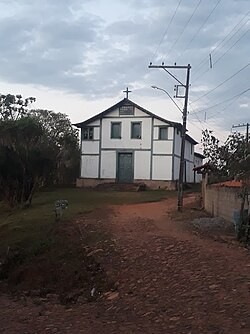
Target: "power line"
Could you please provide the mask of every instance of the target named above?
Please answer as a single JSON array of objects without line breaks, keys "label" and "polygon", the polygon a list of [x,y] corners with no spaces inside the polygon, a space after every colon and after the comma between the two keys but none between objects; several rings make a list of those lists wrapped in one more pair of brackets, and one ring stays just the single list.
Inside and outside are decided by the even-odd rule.
[{"label": "power line", "polygon": [[[218,42],[214,49],[210,49],[209,53],[213,54],[216,50],[220,49],[219,48],[224,42],[231,34],[235,29],[236,27],[240,25],[243,20],[249,15],[250,11],[250,9],[240,20],[229,32],[220,42]],[[193,74],[196,75],[200,70],[206,63],[207,61],[207,57],[206,57],[197,65],[196,69]],[[242,29],[242,27],[248,23],[249,19],[241,25],[230,38],[226,43],[227,43],[236,35],[238,31]]]},{"label": "power line", "polygon": [[179,0],[179,2],[171,18],[163,35],[157,47],[153,56],[153,61],[162,43],[165,38],[165,37],[167,34],[171,25],[171,24],[175,17],[180,5],[182,1],[183,0]]},{"label": "power line", "polygon": [[244,91],[232,97],[222,101],[216,104],[206,108],[196,111],[195,110],[192,114],[191,112],[191,115],[196,113],[196,114],[204,111],[207,110],[211,109],[220,105],[226,102],[230,101],[239,97],[245,93],[249,91],[250,91],[250,88],[249,88]]},{"label": "power line", "polygon": [[219,57],[214,63],[214,65],[220,61],[222,57],[223,58],[236,44],[238,44],[239,41],[249,32],[250,28],[234,43],[234,44]]},{"label": "power line", "polygon": [[[226,136],[221,134],[221,131],[220,133],[216,130],[207,124],[207,122],[201,121],[197,114],[193,113],[191,113],[190,116],[195,116],[199,123],[200,123],[201,127],[198,126],[197,123],[189,119],[190,124],[191,123],[197,128],[202,131],[206,129],[206,128],[212,130],[217,136],[221,141],[225,141],[227,138]],[[192,106],[190,106],[192,110],[193,110]],[[203,124],[204,122],[204,126]]]},{"label": "power line", "polygon": [[219,111],[211,115],[210,115],[209,119],[215,119],[217,115],[230,107],[236,100],[240,98],[240,96],[244,95],[243,94],[239,94],[241,95],[236,96],[231,102],[222,109]]},{"label": "power line", "polygon": [[198,101],[204,97],[208,95],[212,92],[216,90],[216,89],[220,87],[224,84],[230,80],[246,68],[250,65],[250,61],[248,64],[244,66],[239,70],[229,77],[219,84],[214,88],[209,91],[190,103],[191,104],[192,104]]},{"label": "power line", "polygon": [[201,30],[205,25],[215,10],[218,6],[221,1],[222,0],[218,0],[216,4],[213,8],[209,14],[198,29],[197,30],[184,49],[183,54],[184,54],[189,47],[193,41],[197,36]]},{"label": "power line", "polygon": [[[234,31],[236,27],[240,25],[243,20],[249,15],[250,11],[250,9],[242,18],[229,32],[220,42],[218,42],[214,49],[210,49],[209,53],[214,53],[223,43],[228,37]],[[203,67],[205,62],[207,61],[207,57],[206,57],[197,65],[197,69],[194,72],[194,74],[198,72],[200,67]],[[227,42],[234,36],[246,23],[247,25],[248,19],[246,22],[242,24],[238,30],[233,34]]]},{"label": "power line", "polygon": [[[197,114],[193,113],[194,114],[191,113],[192,116],[193,114],[195,116],[201,125],[203,129],[202,121],[201,123],[201,121]],[[189,105],[189,108],[191,108],[193,112],[194,112],[194,111],[193,107]]]},{"label": "power line", "polygon": [[[228,138],[224,135],[223,135],[213,128],[206,123],[204,122],[203,121],[204,125],[203,125],[201,120],[197,117],[196,117],[199,122],[201,126],[200,128],[197,124],[197,123],[191,120],[188,121],[191,123],[200,130],[203,131],[207,128],[208,129],[213,131],[221,141],[224,141]],[[196,114],[193,115],[197,116]]]},{"label": "power line", "polygon": [[201,125],[203,130],[204,130],[204,127],[200,119],[197,114],[194,114],[197,119]]},{"label": "power line", "polygon": [[[250,27],[236,42],[221,55],[214,63],[214,65],[224,57],[237,43],[238,45],[238,41],[239,43],[241,39],[247,34],[250,29]],[[197,81],[200,78],[211,69],[209,68],[207,69],[200,74],[202,75],[200,75],[193,80],[193,82]]]},{"label": "power line", "polygon": [[199,0],[199,1],[196,6],[193,12],[184,26],[183,30],[181,32],[175,41],[172,45],[168,53],[168,55],[169,55],[179,40],[182,36],[186,28],[190,22],[197,10],[200,5],[202,0]]},{"label": "power line", "polygon": [[[203,121],[202,122],[196,113],[191,113],[190,116],[195,116],[199,123],[200,123],[201,127],[198,127],[196,123],[191,121],[190,122],[202,131],[206,128],[207,128],[213,131],[221,141],[224,141],[228,138],[224,135],[223,135],[213,128],[206,123],[208,122]],[[188,106],[192,109],[193,111],[193,107],[192,106]],[[203,122],[204,124],[204,125],[202,124]]]},{"label": "power line", "polygon": [[198,126],[196,122],[191,120],[188,121],[192,124],[197,128],[202,131],[206,129],[206,128],[212,131],[216,134],[220,141],[224,141],[228,138],[224,135],[223,135],[213,128],[207,124],[203,126],[201,123],[201,126],[203,127]]}]

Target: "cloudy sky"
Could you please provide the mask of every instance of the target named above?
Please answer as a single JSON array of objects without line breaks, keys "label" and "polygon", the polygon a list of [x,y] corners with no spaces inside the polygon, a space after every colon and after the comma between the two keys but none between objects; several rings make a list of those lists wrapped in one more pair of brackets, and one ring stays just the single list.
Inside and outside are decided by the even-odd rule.
[{"label": "cloudy sky", "polygon": [[[164,91],[152,89],[152,85],[158,86],[174,97],[174,87],[176,83],[164,70],[147,68],[150,61],[154,64],[181,65],[192,64],[188,126],[190,135],[199,141],[201,136],[201,129],[208,128],[214,130],[216,136],[223,140],[231,130],[231,125],[250,121],[250,4],[248,0],[116,0],[0,0],[1,7],[0,22],[0,92],[34,96],[38,99],[34,106],[38,108],[45,108],[66,113],[73,122],[78,122],[104,110],[124,97],[123,90],[128,86],[132,91],[129,98],[147,109],[168,119],[181,122],[181,114]],[[172,72],[184,83],[186,71],[174,69]],[[175,99],[176,103],[182,108],[183,99]],[[212,68],[210,68],[209,54],[211,54]]]}]

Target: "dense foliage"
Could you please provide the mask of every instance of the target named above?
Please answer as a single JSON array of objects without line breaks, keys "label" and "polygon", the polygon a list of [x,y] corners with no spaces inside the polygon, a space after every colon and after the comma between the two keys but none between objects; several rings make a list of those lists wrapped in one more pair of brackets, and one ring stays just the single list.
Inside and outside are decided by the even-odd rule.
[{"label": "dense foliage", "polygon": [[73,129],[69,119],[64,114],[46,110],[29,110],[28,105],[36,100],[32,98],[23,99],[20,95],[15,96],[10,95],[0,95],[0,183],[1,199],[5,201],[11,206],[25,206],[30,205],[35,189],[39,186],[51,184],[68,184],[74,182],[78,172],[79,158],[79,148],[77,131]]},{"label": "dense foliage", "polygon": [[245,136],[237,132],[230,134],[224,144],[222,145],[219,144],[219,140],[213,135],[212,131],[205,130],[202,137],[203,149],[203,154],[214,167],[213,175],[210,177],[216,181],[237,179],[238,180],[245,180],[249,179],[250,175],[250,146],[247,142]]}]

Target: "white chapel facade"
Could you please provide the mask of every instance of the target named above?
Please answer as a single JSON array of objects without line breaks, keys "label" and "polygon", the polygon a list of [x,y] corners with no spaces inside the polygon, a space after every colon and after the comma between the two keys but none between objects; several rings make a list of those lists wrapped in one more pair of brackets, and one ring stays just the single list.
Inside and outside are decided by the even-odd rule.
[{"label": "white chapel facade", "polygon": [[[97,115],[85,121],[75,124],[81,131],[81,163],[80,176],[77,182],[77,186],[82,187],[93,187],[99,184],[116,182],[125,183],[144,183],[148,187],[152,189],[175,189],[179,174],[179,170],[181,146],[181,134],[182,124],[166,120],[154,114],[138,105],[126,97],[123,100]],[[194,146],[198,143],[191,137],[186,134],[185,153],[185,161],[184,182],[194,182]]]}]

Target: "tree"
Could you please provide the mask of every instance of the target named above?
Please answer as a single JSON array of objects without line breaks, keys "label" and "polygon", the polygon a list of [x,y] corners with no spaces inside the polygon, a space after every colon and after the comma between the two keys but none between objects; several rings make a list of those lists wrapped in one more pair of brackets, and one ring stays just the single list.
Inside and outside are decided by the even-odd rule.
[{"label": "tree", "polygon": [[74,129],[69,119],[66,114],[60,113],[56,113],[52,111],[40,109],[30,110],[30,115],[36,118],[39,122],[43,128],[46,134],[46,139],[49,145],[53,147],[56,164],[56,168],[52,182],[59,184],[68,184],[74,182],[79,172],[80,154],[78,134],[78,130]]},{"label": "tree", "polygon": [[27,115],[28,109],[28,105],[36,101],[37,100],[33,97],[24,98],[20,95],[14,95],[10,94],[4,95],[5,94],[0,94],[0,119],[3,120],[7,120],[11,119],[12,120],[16,120],[23,116]]},{"label": "tree", "polygon": [[0,121],[0,183],[1,193],[3,197],[12,207],[17,205],[24,206],[30,205],[36,186],[42,179],[47,178],[51,167],[53,164],[53,153],[49,146],[44,145],[43,138],[44,133],[42,128],[37,120],[28,116],[24,116],[16,120],[9,119],[11,120]]},{"label": "tree", "polygon": [[36,100],[33,98],[24,98],[20,95],[9,95],[0,95],[0,196],[12,206],[26,206],[31,204],[32,197],[37,186],[52,184],[66,184],[74,182],[78,173],[80,153],[79,151],[78,134],[65,114],[55,112],[46,110],[29,110],[28,105]]}]

